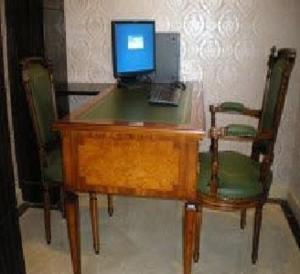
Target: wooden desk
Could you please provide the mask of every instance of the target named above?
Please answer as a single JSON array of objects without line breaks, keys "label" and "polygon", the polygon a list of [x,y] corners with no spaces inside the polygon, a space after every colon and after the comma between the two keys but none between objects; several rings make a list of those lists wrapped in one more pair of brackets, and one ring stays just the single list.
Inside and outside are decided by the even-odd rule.
[{"label": "wooden desk", "polygon": [[185,217],[184,274],[189,274],[191,270],[192,244],[196,210],[192,203],[196,198],[196,180],[198,165],[198,146],[204,135],[203,99],[201,85],[194,83],[187,83],[187,88],[183,92],[179,107],[154,106],[148,104],[148,93],[145,89],[133,90],[120,90],[113,85],[109,86],[91,101],[64,119],[57,121],[53,127],[61,132],[64,170],[64,187],[66,195],[66,214],[74,274],[81,274],[78,199],[77,192],[90,192],[173,199],[186,201],[186,207],[189,209]]}]

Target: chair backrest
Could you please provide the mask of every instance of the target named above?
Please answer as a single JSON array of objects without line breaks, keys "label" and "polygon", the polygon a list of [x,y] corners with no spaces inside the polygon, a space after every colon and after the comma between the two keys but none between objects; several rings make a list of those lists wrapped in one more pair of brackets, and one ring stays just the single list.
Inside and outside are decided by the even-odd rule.
[{"label": "chair backrest", "polygon": [[290,75],[294,65],[296,56],[296,52],[295,49],[279,49],[278,52],[274,46],[269,57],[267,77],[261,112],[261,116],[258,127],[259,132],[268,131],[272,131],[274,137],[269,141],[257,141],[253,143],[252,155],[256,155],[255,159],[261,154],[270,156],[272,160],[274,147],[280,122],[285,100],[287,92]]},{"label": "chair backrest", "polygon": [[27,58],[22,61],[22,79],[31,116],[40,151],[46,149],[46,147],[57,139],[57,134],[51,130],[52,124],[57,117],[56,107],[54,93],[52,73],[50,66],[43,58],[35,57]]}]

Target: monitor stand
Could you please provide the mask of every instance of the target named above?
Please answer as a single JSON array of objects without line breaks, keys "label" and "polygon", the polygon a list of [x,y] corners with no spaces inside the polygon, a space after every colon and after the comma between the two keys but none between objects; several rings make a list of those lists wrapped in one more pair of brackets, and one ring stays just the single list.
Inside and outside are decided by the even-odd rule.
[{"label": "monitor stand", "polygon": [[132,76],[128,77],[121,77],[117,79],[117,87],[120,88],[130,88],[130,87],[135,85],[136,84],[138,80],[137,81],[137,76]]},{"label": "monitor stand", "polygon": [[149,81],[141,80],[140,77],[136,76],[125,77],[121,77],[117,79],[117,86],[118,88],[127,89],[135,89],[143,87],[146,85],[152,83]]}]

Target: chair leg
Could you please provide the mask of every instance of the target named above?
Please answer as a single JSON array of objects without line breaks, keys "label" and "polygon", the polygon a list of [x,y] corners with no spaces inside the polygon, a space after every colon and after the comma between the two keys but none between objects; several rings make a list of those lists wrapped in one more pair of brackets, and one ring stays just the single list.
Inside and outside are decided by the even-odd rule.
[{"label": "chair leg", "polygon": [[60,188],[60,210],[63,218],[65,218],[65,210],[64,195],[64,190],[62,186]]},{"label": "chair leg", "polygon": [[252,255],[252,263],[255,264],[257,260],[258,256],[259,241],[260,233],[262,218],[262,205],[258,205],[255,210],[255,216],[254,227],[253,236]]},{"label": "chair leg", "polygon": [[50,207],[50,200],[49,187],[45,182],[44,193],[44,217],[45,233],[47,244],[50,244],[51,240],[51,224]]},{"label": "chair leg", "polygon": [[199,253],[200,247],[200,238],[201,234],[202,218],[202,206],[198,206],[197,209],[197,215],[195,223],[195,239],[193,255],[193,259],[196,264],[199,260],[199,256],[200,252]]},{"label": "chair leg", "polygon": [[109,194],[107,195],[108,203],[108,213],[110,217],[113,215],[114,208],[113,207],[113,196]]},{"label": "chair leg", "polygon": [[242,209],[241,211],[240,226],[241,229],[244,229],[246,225],[246,213],[247,213],[246,209]]},{"label": "chair leg", "polygon": [[99,254],[100,245],[99,240],[99,230],[98,219],[98,215],[97,198],[96,193],[90,193],[90,211],[92,228],[93,242],[93,246],[96,254]]}]

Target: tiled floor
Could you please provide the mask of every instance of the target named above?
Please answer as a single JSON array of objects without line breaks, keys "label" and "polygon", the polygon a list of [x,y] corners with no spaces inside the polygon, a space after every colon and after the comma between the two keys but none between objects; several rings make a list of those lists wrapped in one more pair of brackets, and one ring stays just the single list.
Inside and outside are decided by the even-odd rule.
[{"label": "tiled floor", "polygon": [[[86,200],[81,198],[81,232],[82,254],[82,274],[182,274],[182,268],[182,236],[182,202],[125,198],[115,197],[115,212],[112,218],[107,215],[105,197],[101,197],[100,216],[101,223],[100,228],[101,246],[100,255],[94,255],[92,247],[90,220]],[[247,225],[244,231],[239,229],[239,213],[223,213],[206,210],[204,212],[200,259],[199,263],[193,265],[193,274],[236,274],[240,273],[271,274],[300,274],[300,253],[279,205],[267,205],[264,210],[259,255],[259,259],[255,267],[251,263],[251,248],[253,212],[248,212]],[[21,217],[21,226],[26,264],[27,274],[68,274],[72,273],[65,222],[57,211],[52,213],[52,244],[48,246],[45,242],[44,235],[42,210],[36,209],[30,209]]]}]

